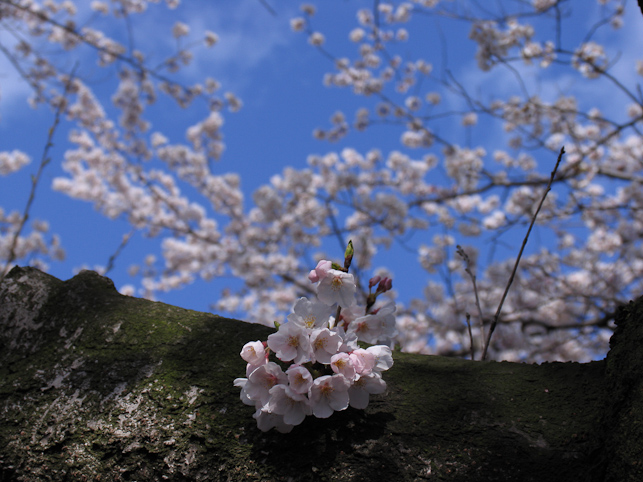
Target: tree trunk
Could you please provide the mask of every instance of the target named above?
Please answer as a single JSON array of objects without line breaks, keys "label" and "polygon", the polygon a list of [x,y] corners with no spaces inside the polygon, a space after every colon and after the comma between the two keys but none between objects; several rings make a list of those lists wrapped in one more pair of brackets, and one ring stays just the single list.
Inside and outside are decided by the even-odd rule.
[{"label": "tree trunk", "polygon": [[372,396],[367,410],[348,409],[321,420],[310,417],[288,434],[262,433],[256,427],[252,408],[242,404],[232,380],[245,374],[245,364],[238,354],[246,341],[265,340],[272,330],[265,327],[120,295],[110,280],[87,270],[64,282],[31,268],[14,268],[0,287],[0,480],[87,480],[356,481],[610,481],[643,480],[643,388],[640,375],[643,371],[643,302],[637,301],[621,310],[610,353],[605,361],[586,363],[550,363],[535,365],[501,362],[474,362],[452,358],[394,353],[395,366],[383,374],[388,386],[387,394]]}]

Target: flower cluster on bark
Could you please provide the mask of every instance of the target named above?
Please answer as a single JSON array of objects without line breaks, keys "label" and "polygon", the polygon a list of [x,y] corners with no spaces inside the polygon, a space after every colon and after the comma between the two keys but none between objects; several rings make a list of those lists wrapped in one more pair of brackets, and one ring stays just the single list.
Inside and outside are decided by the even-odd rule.
[{"label": "flower cluster on bark", "polygon": [[[391,301],[375,309],[376,297],[392,289],[392,279],[375,276],[369,282],[369,297],[366,307],[355,305],[356,286],[353,275],[347,272],[352,259],[352,243],[349,243],[343,268],[323,259],[309,275],[309,280],[316,284],[317,298],[313,302],[303,297],[296,301],[286,323],[278,325],[278,331],[268,336],[267,342],[257,341],[245,344],[240,355],[247,362],[245,378],[236,378],[234,385],[241,388],[241,401],[256,408],[254,417],[260,430],[267,431],[273,428],[284,433],[289,432],[309,415],[327,419],[335,411],[345,410],[349,406],[359,409],[366,409],[371,394],[383,394],[387,388],[381,374],[393,365],[392,351],[388,345],[374,345],[363,349],[358,345],[359,341],[369,343],[386,342],[391,344],[395,334],[395,305]],[[269,353],[274,353],[280,364],[270,360]]]}]

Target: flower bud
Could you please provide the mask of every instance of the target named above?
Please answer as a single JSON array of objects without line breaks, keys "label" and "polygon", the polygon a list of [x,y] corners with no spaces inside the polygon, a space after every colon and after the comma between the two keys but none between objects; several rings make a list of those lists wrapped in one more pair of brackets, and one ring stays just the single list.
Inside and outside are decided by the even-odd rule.
[{"label": "flower bud", "polygon": [[369,290],[380,282],[381,278],[380,276],[373,276],[369,281]]},{"label": "flower bud", "polygon": [[354,249],[353,245],[352,240],[349,240],[345,253],[344,268],[348,269],[350,267],[354,253]]},{"label": "flower bud", "polygon": [[316,283],[320,281],[326,277],[330,269],[332,269],[332,262],[325,260],[320,260],[317,265],[316,268],[309,273],[308,278],[312,283]]},{"label": "flower bud", "polygon": [[380,280],[377,290],[377,293],[383,293],[391,289],[392,285],[392,281],[389,277],[385,277]]},{"label": "flower bud", "polygon": [[311,270],[308,276],[308,280],[309,279],[311,283],[317,283],[320,279],[319,275],[317,274],[316,270]]},{"label": "flower bud", "polygon": [[392,279],[390,278],[385,278],[386,280],[385,287],[385,291],[388,291],[392,289]]}]

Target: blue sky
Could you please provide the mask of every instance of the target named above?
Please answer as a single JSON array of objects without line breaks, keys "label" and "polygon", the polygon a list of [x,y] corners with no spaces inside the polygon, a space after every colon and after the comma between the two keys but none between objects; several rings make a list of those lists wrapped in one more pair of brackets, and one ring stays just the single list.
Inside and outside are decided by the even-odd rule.
[{"label": "blue sky", "polygon": [[[400,128],[377,125],[363,133],[354,133],[334,145],[313,140],[312,132],[315,127],[329,127],[329,117],[340,108],[350,120],[364,102],[347,90],[322,87],[322,76],[333,69],[331,63],[307,43],[305,35],[292,32],[289,25],[291,17],[299,15],[298,2],[268,1],[276,11],[274,16],[256,0],[185,1],[176,11],[153,5],[145,15],[132,18],[135,46],[160,58],[175,47],[168,33],[176,20],[189,24],[193,38],[199,39],[205,29],[218,33],[220,41],[212,50],[196,49],[197,61],[180,75],[187,83],[208,75],[222,82],[224,91],[230,91],[242,98],[244,106],[239,113],[226,113],[223,130],[226,152],[214,168],[215,172],[239,172],[248,203],[252,192],[285,167],[305,168],[307,156],[352,147],[361,152],[377,147],[384,153],[400,148]],[[49,220],[52,232],[60,235],[67,254],[65,262],[51,262],[50,274],[68,280],[80,266],[105,265],[130,228],[125,222],[105,220],[90,204],[75,201],[49,189],[54,178],[65,174],[60,167],[70,125],[63,123],[56,134],[51,164],[46,169],[30,217]],[[30,91],[3,58],[0,62],[0,151],[20,149],[32,156],[32,163],[17,174],[0,179],[0,205],[6,210],[24,210],[32,175],[37,169],[53,114],[47,108],[30,109],[25,102]],[[405,52],[411,58],[420,53],[433,64],[439,77],[445,64],[460,82],[477,92],[504,95],[518,89],[511,75],[499,69],[483,75],[475,66],[475,44],[467,38],[468,25],[453,23],[438,25],[434,20],[421,18],[407,26],[412,36]],[[373,5],[371,0],[326,0],[315,2],[319,10],[312,23],[327,36],[326,48],[339,56],[354,57],[355,46],[347,40],[349,31],[356,26],[355,11]],[[596,98],[596,84],[553,72],[537,79],[527,67],[522,72],[529,89],[551,99],[565,91],[622,119],[625,99]],[[622,53],[613,71],[630,86],[637,82],[633,66],[643,44],[641,21],[635,2],[629,1],[623,30],[597,37]],[[379,253],[375,265],[391,267],[401,299],[419,295],[427,275],[419,268],[415,257],[397,249]],[[152,130],[160,130],[174,142],[183,142],[186,127],[205,117],[206,107],[196,105],[184,111],[162,105],[150,108]],[[230,280],[223,279],[208,283],[200,281],[185,289],[160,295],[161,301],[205,312]],[[121,254],[109,275],[118,287],[132,282],[126,269],[149,253],[159,253],[160,239],[146,239],[137,234]],[[111,96],[115,73],[106,73],[80,58],[80,74],[99,93]],[[576,27],[563,31],[570,40],[580,37],[601,11],[595,1],[573,0],[567,3],[586,12]],[[471,140],[474,144],[484,136],[490,153],[495,143],[499,148],[504,137],[499,126],[479,131]],[[439,133],[461,132],[461,145],[467,144],[467,136],[455,117],[434,128]],[[442,91],[447,108],[465,110],[463,101]],[[517,232],[505,241],[517,251],[524,232]],[[125,29],[110,27],[108,33],[118,38]],[[531,249],[536,249],[539,238],[535,232]],[[99,17],[93,25],[99,28],[106,25]],[[420,158],[423,152],[409,151],[410,155]],[[0,42],[7,42],[7,36],[0,31]],[[501,258],[515,255],[510,249]],[[542,167],[548,173],[552,165]],[[89,12],[79,12],[80,19]]]}]

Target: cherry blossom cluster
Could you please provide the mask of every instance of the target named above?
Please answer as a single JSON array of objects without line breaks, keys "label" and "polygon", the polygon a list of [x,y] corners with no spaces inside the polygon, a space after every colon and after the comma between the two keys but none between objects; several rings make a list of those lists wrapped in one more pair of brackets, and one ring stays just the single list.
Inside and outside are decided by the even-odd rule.
[{"label": "cherry blossom cluster", "polygon": [[[0,280],[6,275],[15,260],[33,258],[32,265],[46,271],[49,267],[48,260],[63,260],[65,256],[60,239],[56,234],[48,236],[50,228],[48,221],[35,219],[30,223],[31,231],[26,232],[24,225],[27,221],[24,214],[14,210],[7,213],[0,205]],[[19,170],[30,163],[29,156],[21,151],[16,150],[8,152],[0,152],[0,176],[6,176]]]},{"label": "cherry blossom cluster", "polygon": [[34,220],[31,224],[31,231],[15,237],[23,222],[23,214],[15,211],[6,214],[0,206],[0,279],[7,273],[12,265],[6,265],[5,260],[23,259],[33,257],[33,266],[46,271],[49,267],[48,260],[62,260],[66,257],[58,235],[49,235],[50,227],[48,222],[41,220]]},{"label": "cherry blossom cluster", "polygon": [[23,152],[16,150],[10,151],[0,152],[0,176],[5,176],[10,174],[19,170],[24,166],[30,163],[29,156]]},{"label": "cherry blossom cluster", "polygon": [[[321,260],[309,276],[309,280],[316,284],[317,298],[313,301],[303,297],[296,301],[286,323],[278,325],[278,331],[268,336],[267,342],[256,341],[245,344],[240,355],[247,362],[245,378],[236,378],[234,385],[241,388],[241,401],[256,408],[254,417],[260,430],[267,431],[273,428],[286,434],[310,415],[320,418],[329,418],[334,411],[346,410],[349,406],[358,409],[367,408],[370,395],[384,393],[387,388],[381,374],[393,365],[392,351],[388,345],[377,345],[361,348],[357,342],[375,343],[384,340],[390,342],[395,333],[394,304],[390,302],[374,309],[376,298],[392,288],[391,278],[373,277],[369,282],[369,295],[366,308],[355,304],[356,285],[353,275],[331,261]],[[274,354],[279,362],[270,361],[270,354]],[[346,257],[345,267],[350,265],[350,258]]]}]

